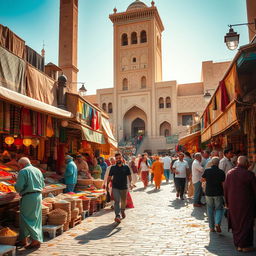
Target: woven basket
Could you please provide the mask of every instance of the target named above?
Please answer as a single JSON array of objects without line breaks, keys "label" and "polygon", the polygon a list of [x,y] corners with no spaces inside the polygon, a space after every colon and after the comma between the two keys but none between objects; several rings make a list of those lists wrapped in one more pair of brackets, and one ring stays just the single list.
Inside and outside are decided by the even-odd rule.
[{"label": "woven basket", "polygon": [[93,180],[91,179],[78,179],[77,182],[78,185],[87,186],[92,185],[93,184]]},{"label": "woven basket", "polygon": [[79,214],[81,214],[83,210],[83,206],[82,199],[75,199],[76,204],[76,208],[80,209],[79,210]]},{"label": "woven basket", "polygon": [[72,221],[73,219],[77,219],[77,218],[79,214],[79,209],[77,208],[76,207],[73,211],[72,209],[71,216]]},{"label": "woven basket", "polygon": [[96,188],[101,189],[103,187],[104,181],[105,180],[101,180],[99,179],[97,180],[93,180],[93,184]]},{"label": "woven basket", "polygon": [[85,211],[89,210],[90,206],[90,199],[82,199],[83,209]]},{"label": "woven basket", "polygon": [[18,235],[14,236],[0,236],[0,244],[6,245],[10,245],[14,246],[16,243]]},{"label": "woven basket", "polygon": [[48,224],[51,225],[62,225],[66,223],[67,221],[67,216],[63,217],[62,215],[62,217],[58,217],[52,218],[54,217],[48,217]]},{"label": "woven basket", "polygon": [[67,221],[71,221],[71,203],[69,202],[67,203],[55,203],[54,205],[54,209],[61,209],[67,212],[68,213],[67,220]]},{"label": "woven basket", "polygon": [[71,211],[75,209],[76,205],[76,203],[74,199],[72,198],[64,198],[64,200],[70,202],[71,206]]}]

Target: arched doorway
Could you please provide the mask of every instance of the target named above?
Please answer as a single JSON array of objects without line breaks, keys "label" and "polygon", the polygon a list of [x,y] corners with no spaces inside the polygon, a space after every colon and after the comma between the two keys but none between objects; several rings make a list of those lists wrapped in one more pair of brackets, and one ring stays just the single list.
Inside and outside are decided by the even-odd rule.
[{"label": "arched doorway", "polygon": [[160,126],[160,136],[162,136],[166,137],[171,136],[171,127],[170,123],[169,123],[165,121],[166,122],[163,122]]},{"label": "arched doorway", "polygon": [[131,136],[134,137],[138,136],[139,135],[145,135],[145,123],[141,118],[137,118],[132,122],[131,129]]},{"label": "arched doorway", "polygon": [[126,139],[128,139],[136,136],[140,134],[141,134],[145,135],[147,132],[147,116],[145,112],[140,108],[136,106],[134,106],[126,112],[123,118],[123,137]]}]

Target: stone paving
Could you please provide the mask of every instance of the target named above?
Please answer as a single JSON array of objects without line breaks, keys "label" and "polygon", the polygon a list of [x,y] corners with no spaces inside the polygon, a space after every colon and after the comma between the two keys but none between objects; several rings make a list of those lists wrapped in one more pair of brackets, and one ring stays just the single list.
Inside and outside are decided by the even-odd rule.
[{"label": "stone paving", "polygon": [[[127,210],[127,217],[119,226],[113,222],[114,214],[110,209],[106,209],[84,220],[81,224],[57,237],[44,243],[40,249],[36,251],[28,251],[22,250],[18,252],[18,255],[38,255],[71,256],[75,255],[79,256],[118,255],[123,256],[138,255],[155,256],[159,255],[194,256],[208,256],[212,255],[225,256],[231,256],[244,255],[235,250],[232,241],[232,234],[227,232],[226,222],[224,219],[223,234],[209,233],[206,215],[205,208],[193,208],[191,200],[187,199],[184,201],[177,200],[173,188],[173,184],[164,184],[159,192],[155,192],[152,185],[144,192],[140,184],[131,194],[136,208]],[[256,252],[245,255],[256,255]]]}]

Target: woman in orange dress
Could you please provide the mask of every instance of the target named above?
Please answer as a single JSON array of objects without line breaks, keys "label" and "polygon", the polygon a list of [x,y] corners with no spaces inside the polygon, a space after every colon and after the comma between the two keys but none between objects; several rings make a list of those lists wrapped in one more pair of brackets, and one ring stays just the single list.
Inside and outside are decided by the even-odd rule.
[{"label": "woman in orange dress", "polygon": [[156,156],[155,159],[156,160],[153,164],[152,167],[152,171],[154,175],[155,187],[155,189],[160,189],[160,187],[162,180],[162,176],[164,172],[164,170],[163,163],[159,161],[159,156]]}]

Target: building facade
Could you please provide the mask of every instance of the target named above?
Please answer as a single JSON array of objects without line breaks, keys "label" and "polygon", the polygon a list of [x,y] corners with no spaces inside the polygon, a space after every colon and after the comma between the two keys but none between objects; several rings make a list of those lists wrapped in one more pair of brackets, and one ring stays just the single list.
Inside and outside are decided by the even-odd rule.
[{"label": "building facade", "polygon": [[136,2],[131,3],[125,12],[118,12],[114,8],[114,13],[109,16],[114,26],[114,87],[110,88],[97,90],[96,100],[98,105],[109,114],[115,135],[118,141],[127,141],[139,135],[145,135],[140,151],[148,151],[154,153],[164,152],[168,149],[173,149],[176,142],[172,143],[168,138],[186,135],[187,126],[192,124],[196,115],[200,115],[206,106],[206,102],[203,96],[207,92],[212,93],[215,89],[228,66],[230,62],[215,63],[208,61],[202,63],[202,81],[197,83],[185,84],[179,84],[175,81],[162,81],[162,32],[165,30],[163,24],[154,2],[149,6],[138,0],[134,1]]}]

